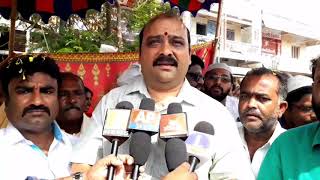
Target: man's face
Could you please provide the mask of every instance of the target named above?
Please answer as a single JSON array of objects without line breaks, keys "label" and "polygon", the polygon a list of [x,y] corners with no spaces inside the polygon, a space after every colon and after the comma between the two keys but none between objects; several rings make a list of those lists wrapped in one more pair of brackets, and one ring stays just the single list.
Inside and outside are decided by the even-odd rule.
[{"label": "man's face", "polygon": [[231,76],[230,72],[224,69],[214,69],[206,73],[204,83],[204,87],[206,94],[220,102],[224,100],[229,93],[232,87]]},{"label": "man's face", "polygon": [[291,122],[294,127],[302,126],[303,125],[316,121],[316,117],[314,111],[313,113],[312,104],[312,94],[306,94],[297,102],[296,102],[293,104],[291,106],[287,111],[285,114],[286,115],[285,118]]},{"label": "man's face", "polygon": [[60,121],[62,120],[65,121],[78,121],[83,118],[83,108],[84,110],[86,100],[84,87],[83,86],[80,80],[76,79],[68,78],[63,80],[61,85],[59,89],[59,114],[57,119]]},{"label": "man's face", "polygon": [[30,76],[29,75],[25,81],[20,78],[15,78],[10,81],[8,87],[8,96],[5,101],[6,102],[6,106],[5,110],[8,118],[13,125],[21,132],[23,133],[23,131],[39,133],[40,132],[45,132],[51,129],[51,124],[54,120],[57,115],[59,106],[58,104],[57,87],[57,80],[53,78],[47,74],[41,72],[37,72]]},{"label": "man's face", "polygon": [[89,109],[91,105],[92,99],[92,94],[90,92],[86,92],[85,94],[86,98],[85,107],[84,111],[87,112]]},{"label": "man's face", "polygon": [[245,78],[241,85],[240,89],[239,106],[239,112],[240,120],[247,131],[253,133],[261,133],[269,131],[274,129],[278,120],[282,114],[285,110],[287,106],[286,102],[280,102],[280,99],[278,95],[278,91],[279,81],[275,76],[271,75],[265,75],[261,76],[250,76],[247,78]]},{"label": "man's face", "polygon": [[318,120],[319,118],[320,120],[320,69],[319,64],[317,64],[314,76],[314,79],[312,91],[312,106]]},{"label": "man's face", "polygon": [[152,86],[153,88],[162,89],[179,86],[183,83],[188,67],[191,62],[191,55],[189,51],[189,46],[187,38],[187,30],[184,25],[180,21],[173,18],[163,18],[155,21],[150,25],[146,27],[143,33],[144,36],[142,42],[140,53],[140,62],[145,81],[148,87]]},{"label": "man's face", "polygon": [[203,88],[203,84],[204,82],[202,74],[202,69],[200,65],[195,64],[195,65],[190,66],[190,68],[188,70],[186,77],[190,84],[192,86],[200,90]]}]

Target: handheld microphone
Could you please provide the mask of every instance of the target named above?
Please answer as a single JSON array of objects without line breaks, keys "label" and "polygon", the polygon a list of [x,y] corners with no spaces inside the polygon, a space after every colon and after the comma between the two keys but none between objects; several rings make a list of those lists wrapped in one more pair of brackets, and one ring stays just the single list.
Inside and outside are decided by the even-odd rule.
[{"label": "handheld microphone", "polygon": [[151,139],[150,135],[145,132],[140,131],[136,131],[138,132],[133,133],[131,137],[129,153],[134,159],[134,167],[133,171],[131,175],[132,180],[137,180],[139,176],[139,167],[144,165],[146,162],[150,153],[151,149]]},{"label": "handheld microphone", "polygon": [[171,138],[173,139],[169,139],[166,143],[165,150],[165,154],[167,167],[169,171],[170,172],[177,168],[182,163],[187,161],[187,154],[186,145],[184,141],[178,138]]},{"label": "handheld microphone", "polygon": [[[116,106],[115,109],[108,109],[103,130],[103,136],[109,140],[112,144],[111,150],[111,154],[117,156],[118,152],[118,149],[119,145],[123,143],[129,136],[127,129],[127,125],[130,114],[130,109],[134,108],[133,107],[133,106],[130,102],[126,101],[121,101],[123,102],[119,102]],[[108,180],[112,180],[114,175],[114,166],[109,166],[108,171]]]},{"label": "handheld microphone", "polygon": [[172,103],[168,105],[167,114],[162,115],[161,118],[160,124],[159,133],[160,138],[166,139],[171,138],[183,138],[187,137],[188,133],[187,121],[187,117],[186,113],[182,112],[182,107],[180,103]]},{"label": "handheld microphone", "polygon": [[131,112],[128,125],[128,129],[134,132],[137,131],[144,131],[153,134],[157,133],[159,131],[159,127],[161,116],[160,112],[155,112],[155,103],[153,99],[149,98],[143,98],[141,102],[139,108],[140,109],[133,109]]},{"label": "handheld microphone", "polygon": [[194,172],[194,171],[199,163],[202,164],[206,162],[209,159],[208,156],[212,151],[212,138],[214,134],[214,130],[213,126],[209,123],[204,121],[200,121],[196,126],[195,125],[194,132],[190,133],[186,141],[185,142],[187,147],[187,151],[189,155],[189,159],[190,167],[189,172]]}]

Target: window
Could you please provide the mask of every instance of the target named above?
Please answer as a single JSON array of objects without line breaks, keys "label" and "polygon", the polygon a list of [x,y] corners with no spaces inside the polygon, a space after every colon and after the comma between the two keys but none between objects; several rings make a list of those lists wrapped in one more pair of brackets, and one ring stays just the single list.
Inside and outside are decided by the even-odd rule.
[{"label": "window", "polygon": [[197,22],[196,30],[196,34],[203,35],[207,35],[207,28],[205,24],[198,24]]},{"label": "window", "polygon": [[215,21],[209,20],[208,19],[207,30],[207,34],[209,35],[213,35],[214,37],[216,29],[216,25]]},{"label": "window", "polygon": [[235,31],[230,29],[227,29],[227,40],[231,40],[234,41],[235,39]]},{"label": "window", "polygon": [[296,46],[292,46],[291,49],[291,57],[297,59],[299,58],[300,52],[300,47]]}]

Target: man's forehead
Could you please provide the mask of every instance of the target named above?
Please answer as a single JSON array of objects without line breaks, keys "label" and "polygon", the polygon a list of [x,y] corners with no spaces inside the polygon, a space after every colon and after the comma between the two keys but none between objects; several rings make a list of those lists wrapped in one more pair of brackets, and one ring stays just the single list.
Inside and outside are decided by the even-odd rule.
[{"label": "man's forehead", "polygon": [[[144,35],[154,35],[177,36],[181,36],[181,32],[183,32],[183,34],[186,38],[187,34],[187,30],[186,27],[183,23],[183,22],[175,18],[161,18],[152,22],[146,26],[144,31]],[[156,26],[161,26],[157,28],[155,28],[153,27]],[[170,24],[168,25],[162,25],[164,24]]]},{"label": "man's forehead", "polygon": [[24,79],[21,77],[16,77],[10,80],[9,84],[22,85],[27,85],[36,84],[42,86],[52,86],[55,84],[51,84],[54,82],[57,83],[57,80],[48,75],[43,73],[44,74],[30,75],[26,76],[26,78]]}]

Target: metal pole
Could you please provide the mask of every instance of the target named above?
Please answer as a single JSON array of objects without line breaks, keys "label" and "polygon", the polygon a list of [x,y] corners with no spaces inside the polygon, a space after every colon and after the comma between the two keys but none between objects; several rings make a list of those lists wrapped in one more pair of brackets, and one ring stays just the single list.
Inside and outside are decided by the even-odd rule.
[{"label": "metal pole", "polygon": [[215,62],[217,55],[217,51],[219,51],[220,41],[221,25],[221,17],[223,4],[223,0],[220,0],[218,10],[218,14],[217,18],[216,29],[214,43],[214,49],[212,59],[213,57],[213,62]]}]

